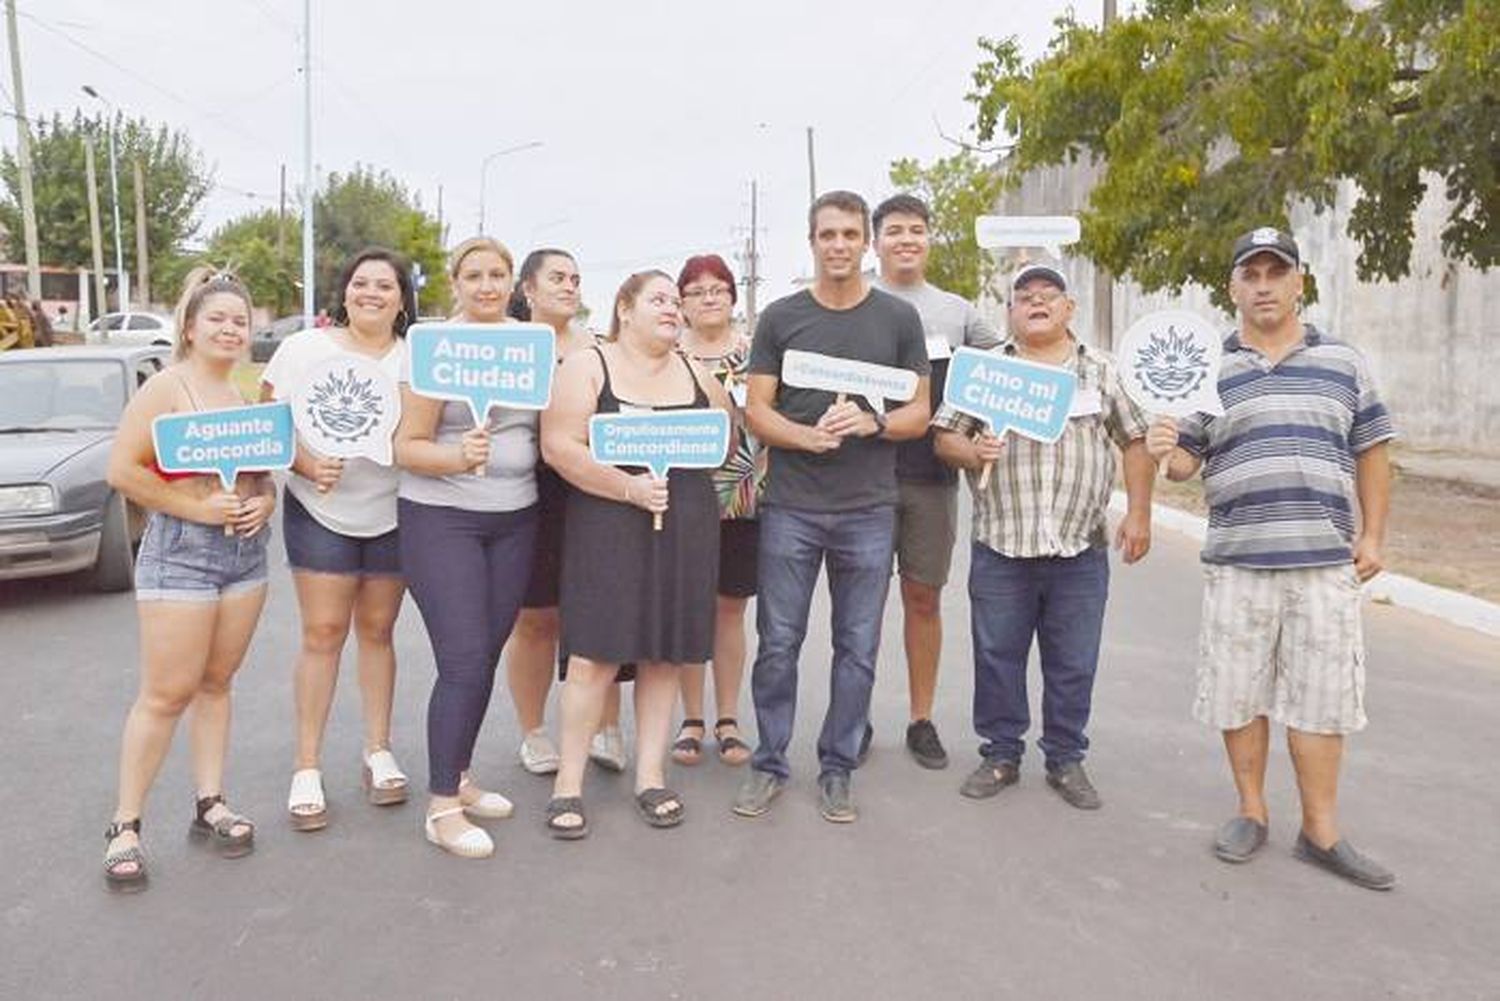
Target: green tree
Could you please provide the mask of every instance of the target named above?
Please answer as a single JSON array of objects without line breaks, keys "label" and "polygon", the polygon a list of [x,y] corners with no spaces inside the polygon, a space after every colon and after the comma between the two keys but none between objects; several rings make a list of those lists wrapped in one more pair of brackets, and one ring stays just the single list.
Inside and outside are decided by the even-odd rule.
[{"label": "green tree", "polygon": [[376,245],[395,249],[422,267],[427,283],[420,296],[420,310],[428,314],[448,311],[451,294],[445,268],[445,254],[437,221],[425,213],[400,182],[386,172],[358,166],[348,173],[331,173],[314,203],[316,281],[319,300],[331,310],[335,305],[337,277],[348,259],[366,247]]},{"label": "green tree", "polygon": [[1179,289],[1190,280],[1211,290],[1222,306],[1226,248],[1235,235],[1260,224],[1285,225],[1294,202],[1329,208],[1342,181],[1358,186],[1346,230],[1361,245],[1356,266],[1361,279],[1397,279],[1409,272],[1416,208],[1431,182],[1439,182],[1449,203],[1440,238],[1446,255],[1482,268],[1500,263],[1500,5],[1490,0],[1393,0],[1356,6],[1346,0],[1148,0],[1140,13],[1099,30],[1061,17],[1046,55],[1027,66],[1015,40],[980,40],[986,56],[972,76],[980,139],[1007,136],[1015,141],[1006,167],[1011,182],[1036,167],[1093,159],[1104,168],[1082,217],[1081,253],[1150,289]]},{"label": "green tree", "polygon": [[277,317],[288,315],[300,309],[301,242],[300,219],[289,215],[279,220],[277,210],[267,209],[241,217],[223,225],[211,235],[204,256],[216,265],[229,269],[244,281],[257,305],[265,306]]},{"label": "green tree", "polygon": [[925,200],[930,210],[930,255],[926,276],[932,283],[972,301],[988,282],[994,270],[994,258],[978,246],[974,230],[974,218],[990,211],[1002,190],[1003,178],[992,166],[983,163],[967,149],[954,155],[938,159],[926,168],[910,157],[893,162],[888,173],[892,184]]},{"label": "green tree", "polygon": [[[153,274],[168,273],[182,243],[197,231],[197,212],[213,181],[199,151],[184,133],[153,125],[146,120],[117,117],[114,122],[124,265],[134,274],[136,267],[134,162],[142,163],[147,226],[147,243]],[[47,266],[92,267],[85,166],[84,136],[94,137],[103,241],[107,267],[114,268],[113,218],[108,169],[107,123],[101,118],[87,118],[76,110],[70,122],[58,115],[35,123],[32,141],[33,175],[40,258]],[[18,164],[10,150],[0,156],[0,222],[14,246],[22,229]]]}]

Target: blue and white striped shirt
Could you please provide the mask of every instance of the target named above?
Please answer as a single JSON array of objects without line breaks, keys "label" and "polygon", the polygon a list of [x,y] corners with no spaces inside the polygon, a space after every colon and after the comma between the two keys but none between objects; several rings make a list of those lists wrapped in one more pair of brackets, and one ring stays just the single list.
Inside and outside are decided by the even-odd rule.
[{"label": "blue and white striped shirt", "polygon": [[1395,436],[1389,413],[1377,394],[1364,360],[1353,347],[1323,335],[1308,324],[1302,343],[1274,365],[1234,334],[1225,341],[1218,390],[1226,412],[1221,416],[1198,414],[1179,422],[1179,445],[1204,461],[1202,471],[1209,521],[1202,561],[1263,569],[1327,566],[1350,562],[1356,522],[1355,465],[1358,454]]}]

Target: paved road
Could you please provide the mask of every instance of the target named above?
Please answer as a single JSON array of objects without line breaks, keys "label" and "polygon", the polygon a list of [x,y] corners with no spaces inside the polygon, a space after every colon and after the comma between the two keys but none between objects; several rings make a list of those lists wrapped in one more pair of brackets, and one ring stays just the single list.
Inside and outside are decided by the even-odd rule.
[{"label": "paved road", "polygon": [[[1034,755],[1019,786],[984,804],[962,800],[955,791],[975,752],[966,724],[970,688],[966,627],[951,629],[937,721],[956,760],[947,772],[922,772],[900,748],[906,694],[896,614],[889,618],[875,708],[877,749],[855,783],[862,819],[848,828],[825,824],[815,813],[812,745],[826,687],[826,628],[809,639],[793,785],[769,817],[745,822],[726,810],[739,773],[711,764],[674,775],[688,799],[689,821],[677,831],[649,831],[631,812],[628,779],[590,775],[593,836],[578,845],[550,841],[539,821],[549,786],[515,764],[516,725],[501,695],[481,740],[476,770],[518,801],[518,817],[493,825],[500,852],[482,863],[452,860],[421,841],[419,805],[375,810],[358,797],[356,686],[341,687],[326,764],[334,824],[320,835],[294,834],[281,822],[291,747],[289,672],[296,622],[289,580],[280,575],[239,689],[230,783],[236,802],[261,820],[257,854],[224,862],[185,841],[191,799],[182,747],[175,748],[145,818],[154,881],[148,893],[119,898],[102,889],[99,833],[110,810],[119,727],[133,690],[135,621],[129,596],[77,596],[66,583],[0,588],[0,714],[4,720],[0,895],[4,911],[0,998],[964,998],[1500,998],[1500,802],[1494,787],[1500,722],[1500,643],[1390,607],[1369,608],[1371,730],[1350,745],[1344,822],[1359,844],[1399,870],[1400,888],[1385,896],[1350,887],[1292,860],[1296,798],[1284,749],[1273,757],[1273,841],[1264,856],[1239,869],[1214,862],[1206,844],[1233,801],[1217,738],[1188,719],[1198,587],[1192,542],[1163,532],[1147,565],[1117,569],[1096,703],[1092,771],[1107,803],[1097,815],[1071,811],[1045,787]],[[420,624],[410,606],[401,623],[396,749],[414,775],[423,771],[422,714],[432,667]],[[955,625],[967,618],[962,587],[949,588],[946,607]]]}]

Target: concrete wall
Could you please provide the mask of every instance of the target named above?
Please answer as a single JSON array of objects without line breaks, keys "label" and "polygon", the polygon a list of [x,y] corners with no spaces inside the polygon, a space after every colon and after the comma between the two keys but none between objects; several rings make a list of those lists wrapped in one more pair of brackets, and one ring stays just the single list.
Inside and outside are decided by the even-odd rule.
[{"label": "concrete wall", "polygon": [[[1319,301],[1306,309],[1307,318],[1324,330],[1358,346],[1368,359],[1407,446],[1500,456],[1500,374],[1487,371],[1500,351],[1500,268],[1482,272],[1444,259],[1438,235],[1446,208],[1440,183],[1434,180],[1417,216],[1411,274],[1401,282],[1363,283],[1354,275],[1358,245],[1344,233],[1346,213],[1355,195],[1352,184],[1341,191],[1334,210],[1319,214],[1300,207],[1292,213],[1293,231],[1319,287]],[[1089,165],[1035,171],[1016,191],[1005,194],[995,211],[1004,214],[1066,214],[1081,209],[1096,175]],[[1132,283],[1116,282],[1112,297],[1116,337],[1141,315],[1162,308],[1188,308],[1231,330],[1235,319],[1214,307],[1203,290],[1189,286],[1181,296],[1146,294]],[[1064,263],[1078,303],[1074,332],[1089,343],[1110,345],[1112,338],[1099,336],[1095,316],[1095,269],[1088,261],[1070,257]],[[992,317],[1003,323],[1002,285],[999,278],[982,306]]]}]

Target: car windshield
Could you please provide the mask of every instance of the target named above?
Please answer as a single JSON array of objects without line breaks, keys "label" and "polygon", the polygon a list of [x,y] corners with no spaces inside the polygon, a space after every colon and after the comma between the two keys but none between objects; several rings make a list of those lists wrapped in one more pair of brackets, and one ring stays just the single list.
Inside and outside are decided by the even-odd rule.
[{"label": "car windshield", "polygon": [[0,363],[0,434],[18,429],[75,430],[116,427],[125,403],[125,370],[119,363],[107,361],[51,361]]}]

